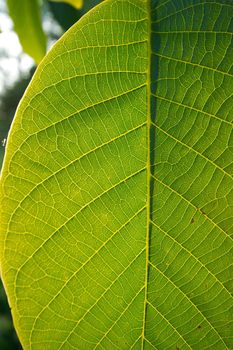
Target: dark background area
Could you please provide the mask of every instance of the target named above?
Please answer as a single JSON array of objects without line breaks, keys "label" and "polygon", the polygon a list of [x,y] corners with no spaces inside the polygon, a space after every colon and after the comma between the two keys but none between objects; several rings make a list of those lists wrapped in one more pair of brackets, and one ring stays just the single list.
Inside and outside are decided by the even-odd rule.
[{"label": "dark background area", "polygon": [[[1,82],[0,97],[0,170],[3,161],[7,137],[17,106],[35,71],[36,67],[31,59],[21,51],[16,55],[14,54],[11,56],[8,49],[0,45],[0,78]],[[81,10],[77,10],[67,4],[61,3],[51,2],[44,0],[42,7],[42,17],[43,27],[48,39],[48,46],[51,47],[56,40],[91,8],[101,2],[101,0],[84,0],[84,5]],[[10,310],[5,292],[0,279],[0,350],[17,350],[22,349],[17,338],[12,321]],[[13,25],[9,17],[6,6],[6,0],[0,0],[0,18],[9,24],[13,33]],[[1,42],[1,36],[5,35],[1,21],[0,22],[0,44]],[[18,73],[9,79],[9,69]]]}]

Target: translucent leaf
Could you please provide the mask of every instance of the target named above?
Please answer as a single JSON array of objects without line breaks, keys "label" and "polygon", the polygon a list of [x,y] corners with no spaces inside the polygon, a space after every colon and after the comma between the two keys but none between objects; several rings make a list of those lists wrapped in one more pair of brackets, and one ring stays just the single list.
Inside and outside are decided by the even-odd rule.
[{"label": "translucent leaf", "polygon": [[36,63],[39,63],[44,56],[46,52],[46,38],[42,28],[41,21],[40,7],[38,1],[39,0],[22,0],[18,1],[12,0],[7,0],[9,12],[14,24],[14,29],[18,35],[19,39],[24,51],[28,54],[34,59]]},{"label": "translucent leaf", "polygon": [[233,9],[230,1],[155,1],[149,7],[149,2],[140,0],[110,0],[104,2],[85,16],[63,36],[40,65],[18,109],[7,145],[7,153],[2,174],[1,259],[2,276],[8,295],[16,328],[24,349],[38,350],[91,349],[147,349],[232,349],[231,297],[232,281],[230,273],[232,245],[232,166],[231,139],[233,107],[232,28]]}]

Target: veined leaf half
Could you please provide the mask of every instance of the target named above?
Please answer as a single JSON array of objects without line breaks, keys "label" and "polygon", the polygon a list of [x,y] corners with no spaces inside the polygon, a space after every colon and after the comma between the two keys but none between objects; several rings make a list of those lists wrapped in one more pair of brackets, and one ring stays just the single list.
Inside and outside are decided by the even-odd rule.
[{"label": "veined leaf half", "polygon": [[38,350],[91,349],[183,349],[232,349],[231,282],[232,223],[231,218],[232,196],[232,165],[231,140],[233,104],[232,92],[233,80],[232,2],[200,0],[176,1],[110,0],[104,2],[85,16],[59,40],[40,65],[17,111],[8,142],[2,177],[1,252],[1,271],[11,307],[15,325],[24,349]]}]

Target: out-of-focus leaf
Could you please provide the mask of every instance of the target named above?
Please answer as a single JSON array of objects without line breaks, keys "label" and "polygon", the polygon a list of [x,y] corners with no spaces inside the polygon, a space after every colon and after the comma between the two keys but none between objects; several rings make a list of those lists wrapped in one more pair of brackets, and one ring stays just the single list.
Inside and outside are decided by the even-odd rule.
[{"label": "out-of-focus leaf", "polygon": [[83,5],[83,0],[51,0],[49,1],[56,2],[62,2],[67,3],[74,7],[78,9],[81,9]]},{"label": "out-of-focus leaf", "polygon": [[35,61],[38,64],[44,56],[46,52],[46,37],[44,33],[42,28],[41,19],[40,8],[38,0],[22,0],[18,1],[12,0],[7,0],[9,12],[14,24],[14,28],[18,36],[24,51],[32,57]]}]

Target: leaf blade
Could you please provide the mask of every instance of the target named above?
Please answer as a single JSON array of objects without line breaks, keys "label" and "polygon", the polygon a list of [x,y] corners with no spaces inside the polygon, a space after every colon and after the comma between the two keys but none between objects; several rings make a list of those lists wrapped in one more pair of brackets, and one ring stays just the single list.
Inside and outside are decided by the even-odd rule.
[{"label": "leaf blade", "polygon": [[[60,336],[60,346],[70,343],[83,344],[83,339],[102,344],[109,343],[115,329],[109,333],[108,337],[102,336],[111,328],[112,318],[118,319],[117,326],[127,324],[127,318],[137,304],[138,312],[143,312],[144,260],[144,239],[143,235],[146,218],[145,213],[145,195],[142,189],[146,187],[145,176],[146,147],[137,148],[139,139],[143,144],[147,131],[145,122],[147,106],[146,98],[146,79],[147,21],[146,14],[139,1],[138,6],[133,3],[110,1],[117,19],[109,18],[108,4],[99,7],[103,12],[94,11],[75,27],[68,34],[47,57],[48,67],[45,59],[34,77],[34,84],[29,87],[27,95],[18,110],[18,126],[16,121],[7,147],[8,161],[10,157],[10,143],[17,139],[18,127],[21,123],[26,136],[20,139],[16,153],[12,155],[11,163],[21,163],[21,170],[17,170],[18,176],[23,177],[24,168],[30,173],[31,183],[27,183],[27,192],[19,197],[13,211],[13,221],[18,217],[26,223],[26,217],[30,218],[26,231],[30,232],[29,226],[36,225],[42,234],[35,245],[35,237],[29,236],[22,244],[22,249],[29,251],[28,258],[22,256],[17,271],[7,276],[8,285],[12,283],[17,286],[11,299],[17,299],[17,305],[13,305],[13,314],[19,311],[22,298],[30,298],[30,291],[21,293],[20,281],[25,274],[27,283],[33,283],[34,297],[30,302],[31,323],[27,321],[27,310],[22,311],[24,315],[20,324],[21,340],[26,348],[38,348],[53,340],[55,349]],[[75,285],[84,306],[78,308],[77,303],[67,306],[63,320],[59,315],[53,335],[41,329],[43,319],[56,312],[53,305],[63,305],[65,296]],[[42,256],[55,243],[58,237],[65,240],[60,246],[60,252],[63,262],[63,268],[59,268],[53,277],[53,296],[47,293],[46,287],[49,283],[50,267],[54,259],[51,255],[45,262]],[[56,204],[51,216],[50,201],[62,184],[60,180],[66,173],[69,179],[79,173],[82,177],[77,181],[71,180],[70,190],[65,185],[60,209]],[[80,237],[76,253],[69,252],[70,262],[63,247],[67,242],[64,236],[72,236],[74,222],[79,225]],[[86,329],[75,335],[77,311],[79,315],[79,326],[82,328],[88,318],[99,328],[86,339]],[[87,272],[95,285],[94,291],[86,293],[79,281]],[[125,297],[121,286],[126,284],[133,272],[133,268],[141,271]],[[130,347],[135,340],[129,332],[120,338],[121,331],[115,336],[120,344],[126,344]],[[96,39],[89,35],[89,27],[99,26],[104,33]],[[53,138],[55,128],[59,135],[57,145],[48,144],[44,136],[46,134]],[[39,195],[45,199],[47,190],[51,185],[54,189],[51,193],[50,200],[43,204],[35,198]],[[104,309],[110,317],[97,323],[96,313],[100,309]],[[91,215],[95,218],[89,234],[82,225]],[[37,265],[40,260],[36,279],[40,279],[41,288],[36,288],[37,283],[31,273]],[[113,307],[107,311],[103,301],[109,302],[113,297],[116,301],[117,308]],[[141,318],[135,317],[135,336],[139,338]],[[123,57],[129,52],[137,53],[137,59],[126,61]],[[78,47],[72,39],[78,30],[81,38]],[[88,62],[92,56],[96,63],[89,66],[80,65],[79,61]],[[102,270],[99,276],[95,271],[102,260]],[[138,189],[130,201],[132,189],[136,184]],[[91,132],[92,136],[89,142],[82,136]],[[109,127],[103,133],[103,118]],[[110,209],[112,203],[118,214],[118,218]],[[43,301],[41,306],[36,304],[39,294]],[[62,78],[58,72],[61,66],[65,67]],[[37,151],[32,154],[27,153],[28,147]],[[14,234],[12,230],[7,239],[11,241]],[[8,184],[4,184],[5,191],[12,179],[7,178]],[[63,97],[59,89],[68,90]],[[75,126],[79,119],[78,135]],[[131,237],[135,229],[139,235]],[[11,252],[4,257],[11,260]],[[35,218],[38,209],[42,214]],[[116,251],[113,255],[111,251],[113,245]],[[95,174],[89,173],[94,166]],[[118,166],[118,171],[115,170],[114,161]],[[64,146],[63,157],[59,156]],[[135,31],[136,26],[144,30]],[[53,97],[53,106],[51,106],[51,93]],[[51,115],[52,119],[46,117],[45,113]],[[59,54],[63,56],[62,66]],[[103,18],[105,22],[105,30],[102,24]],[[101,254],[93,254],[100,249]],[[34,242],[30,249],[29,241]],[[39,235],[37,229],[33,235]],[[94,292],[96,301],[92,301]],[[14,319],[20,319],[16,313]],[[47,210],[41,209],[46,204]],[[116,256],[121,257],[118,263]],[[66,144],[67,136],[70,141]],[[94,229],[95,235],[90,234]],[[92,194],[88,193],[92,187]],[[86,40],[90,40],[88,46]],[[46,77],[50,79],[48,84]],[[112,159],[112,165],[108,159]],[[81,246],[85,251],[81,252]],[[76,262],[75,256],[79,256]]]},{"label": "leaf blade", "polygon": [[[112,0],[101,5],[70,30],[39,67],[34,80],[18,110],[7,148],[2,180],[7,212],[3,214],[4,225],[9,225],[8,235],[4,239],[5,251],[1,255],[3,276],[13,308],[14,318],[25,349],[40,349],[49,345],[53,349],[75,348],[85,346],[89,349],[169,349],[173,348],[192,349],[215,347],[222,349],[231,348],[231,328],[230,317],[232,281],[230,277],[232,243],[230,239],[230,213],[232,178],[229,144],[231,129],[231,100],[232,63],[230,57],[232,38],[230,22],[232,7],[228,8],[227,1],[211,2],[191,2],[189,6],[171,1],[158,3],[155,12],[152,6],[152,38],[151,83],[148,74],[150,56],[148,48],[149,37],[148,2]],[[225,57],[219,54],[220,47],[224,47]],[[47,319],[53,329],[48,331]],[[27,308],[30,302],[30,315]]]},{"label": "leaf blade", "polygon": [[[153,282],[149,283],[150,306],[148,310],[147,338],[153,346],[167,348],[175,347],[184,349],[214,347],[224,349],[231,348],[231,331],[230,310],[232,304],[230,274],[232,242],[230,237],[231,227],[228,220],[232,215],[229,209],[232,204],[232,172],[229,166],[232,158],[227,151],[231,134],[232,122],[230,118],[232,102],[226,107],[224,99],[233,101],[228,86],[232,80],[231,67],[228,54],[232,45],[232,31],[230,21],[232,10],[223,0],[216,3],[191,2],[185,5],[180,3],[170,7],[170,2],[158,4],[157,11],[152,27],[157,45],[154,49],[154,60],[159,68],[156,77],[156,91],[152,92],[155,103],[155,117],[153,123],[157,130],[156,135],[157,141],[154,152],[153,195],[154,212],[152,218],[150,273]],[[218,52],[222,44],[227,55],[223,56]],[[153,321],[161,325],[153,332]],[[225,153],[231,158],[222,157]],[[156,289],[156,285],[160,285],[161,289]],[[224,199],[230,204],[228,208]]]}]

